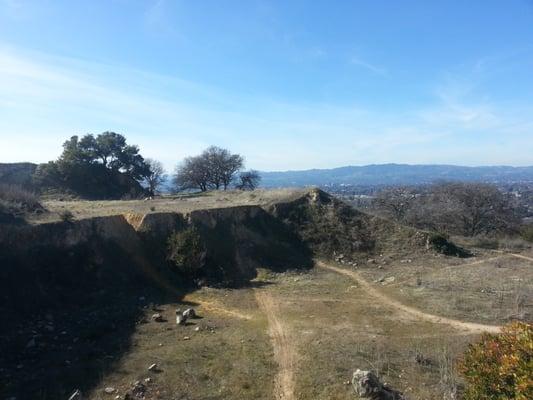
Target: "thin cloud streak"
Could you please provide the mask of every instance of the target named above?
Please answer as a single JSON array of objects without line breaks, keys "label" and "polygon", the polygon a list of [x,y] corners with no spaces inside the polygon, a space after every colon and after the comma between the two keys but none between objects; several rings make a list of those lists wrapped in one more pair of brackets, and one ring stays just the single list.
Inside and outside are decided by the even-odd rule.
[{"label": "thin cloud streak", "polygon": [[368,70],[373,73],[384,77],[388,77],[389,75],[388,71],[384,68],[372,64],[360,59],[360,58],[353,56],[350,60],[350,64],[361,67]]}]

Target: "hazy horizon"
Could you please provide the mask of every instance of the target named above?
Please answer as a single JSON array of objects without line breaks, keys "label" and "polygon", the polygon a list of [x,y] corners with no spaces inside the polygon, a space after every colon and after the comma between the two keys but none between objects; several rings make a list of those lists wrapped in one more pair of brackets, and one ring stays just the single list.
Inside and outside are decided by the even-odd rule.
[{"label": "hazy horizon", "polygon": [[71,136],[110,130],[125,135],[130,143],[139,145],[143,156],[161,160],[169,171],[185,156],[196,154],[211,144],[225,147],[245,156],[247,167],[265,171],[321,169],[391,163],[478,166],[527,166],[533,164],[533,75],[533,3],[517,0],[502,3],[497,1],[449,2],[439,5],[414,0],[395,5],[387,2],[351,3],[257,1],[220,3],[213,1],[194,3],[162,1],[140,2],[121,1],[83,3],[0,0],[0,158],[0,162],[44,162],[59,157],[62,143]]}]

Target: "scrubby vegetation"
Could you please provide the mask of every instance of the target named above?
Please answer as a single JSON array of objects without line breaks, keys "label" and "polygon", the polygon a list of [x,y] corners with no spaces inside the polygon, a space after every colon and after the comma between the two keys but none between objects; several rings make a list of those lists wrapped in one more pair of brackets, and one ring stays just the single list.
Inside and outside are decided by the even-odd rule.
[{"label": "scrubby vegetation", "polygon": [[472,255],[469,252],[450,241],[447,235],[441,234],[436,233],[431,235],[428,240],[430,245],[439,253],[451,256],[464,257],[468,257]]},{"label": "scrubby vegetation", "polygon": [[510,198],[502,193],[493,185],[477,183],[444,183],[421,187],[396,187],[379,191],[372,203],[372,208],[380,214],[401,223],[424,229],[455,235],[471,237],[480,235],[491,236],[502,234],[516,233],[519,222],[518,212]]},{"label": "scrubby vegetation", "polygon": [[37,213],[44,212],[44,209],[40,202],[38,195],[17,185],[0,184],[0,220],[8,220],[12,218],[20,217],[29,213]]},{"label": "scrubby vegetation", "polygon": [[467,383],[465,395],[465,400],[527,400],[533,398],[533,324],[517,322],[504,327],[500,335],[485,334],[479,342],[470,345],[460,365],[461,370]]},{"label": "scrubby vegetation", "polygon": [[73,221],[74,219],[74,214],[69,210],[64,210],[66,211],[62,211],[59,216],[61,220],[61,221],[69,223]]},{"label": "scrubby vegetation", "polygon": [[333,198],[324,192],[317,190],[306,197],[301,198],[292,203],[276,205],[274,212],[294,229],[308,243],[317,255],[330,256],[336,252],[348,255],[357,252],[372,251],[375,247],[375,240],[369,228],[368,216]]},{"label": "scrubby vegetation", "polygon": [[195,227],[189,227],[184,230],[173,233],[169,238],[167,242],[168,250],[168,258],[176,267],[178,271],[189,276],[193,276],[201,269],[205,262],[206,254],[205,245],[198,231]]},{"label": "scrubby vegetation", "polygon": [[521,237],[529,242],[533,242],[533,224],[528,224],[521,227]]}]

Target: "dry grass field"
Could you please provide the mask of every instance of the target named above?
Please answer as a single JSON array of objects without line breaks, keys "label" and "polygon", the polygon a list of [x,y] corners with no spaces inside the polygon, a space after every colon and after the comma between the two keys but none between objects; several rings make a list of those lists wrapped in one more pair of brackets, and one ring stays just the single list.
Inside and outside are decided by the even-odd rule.
[{"label": "dry grass field", "polygon": [[307,190],[299,189],[258,190],[244,191],[232,190],[170,196],[157,197],[151,200],[104,200],[100,201],[86,200],[65,200],[51,199],[42,201],[43,206],[47,209],[47,213],[31,215],[27,218],[29,222],[38,223],[58,221],[61,213],[68,210],[72,213],[75,219],[79,219],[133,213],[142,214],[170,212],[188,213],[192,211],[234,206],[253,205],[265,205],[282,200],[290,201],[304,194]]},{"label": "dry grass field", "polygon": [[[354,268],[328,262],[318,262],[312,271],[278,273],[262,270],[249,287],[234,290],[205,288],[190,294],[183,300],[195,305],[200,317],[186,326],[176,326],[174,313],[176,308],[184,309],[184,304],[166,304],[155,310],[145,309],[145,323],[140,324],[132,338],[133,345],[112,373],[103,377],[89,399],[111,398],[103,389],[113,386],[120,397],[138,380],[150,379],[145,385],[148,399],[355,399],[349,382],[356,368],[376,370],[383,380],[402,391],[411,399],[451,399],[462,385],[455,371],[455,362],[467,345],[483,331],[516,317],[516,299],[520,297],[520,318],[531,316],[532,260],[488,252],[473,259],[460,260],[440,257],[404,260],[388,258]],[[149,316],[159,310],[168,322],[152,322]],[[161,370],[154,374],[146,369],[156,362]]]}]

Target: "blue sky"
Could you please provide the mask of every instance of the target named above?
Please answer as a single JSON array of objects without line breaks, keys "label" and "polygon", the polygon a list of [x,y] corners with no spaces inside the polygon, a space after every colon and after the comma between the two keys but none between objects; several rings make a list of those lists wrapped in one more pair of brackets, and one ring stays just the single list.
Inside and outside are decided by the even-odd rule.
[{"label": "blue sky", "polygon": [[169,170],[184,156],[195,154],[212,143],[245,155],[249,167],[264,170],[305,169],[376,163],[446,163],[466,165],[533,165],[533,2],[525,0],[487,1],[296,1],[194,1],[164,0],[48,1],[0,0],[0,162],[45,161],[58,157],[62,142],[72,135],[112,130],[126,135],[130,142],[140,145],[143,155],[162,160]]}]

